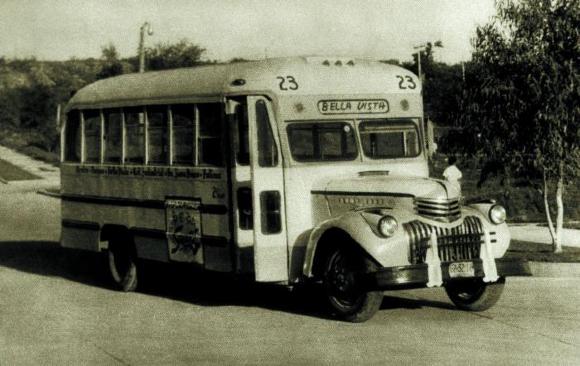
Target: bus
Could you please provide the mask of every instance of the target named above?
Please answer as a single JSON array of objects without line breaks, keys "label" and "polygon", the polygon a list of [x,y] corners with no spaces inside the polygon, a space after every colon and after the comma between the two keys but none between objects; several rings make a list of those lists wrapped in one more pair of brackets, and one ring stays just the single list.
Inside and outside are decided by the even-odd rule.
[{"label": "bus", "polygon": [[292,287],[304,284],[319,286],[330,313],[340,319],[359,323],[372,317],[381,305],[384,290],[442,286],[458,308],[477,311],[492,307],[502,292],[506,276],[529,274],[526,262],[502,259],[510,243],[505,208],[488,200],[466,203],[457,187],[445,181],[429,177],[428,158],[435,144],[423,115],[421,83],[416,75],[400,67],[370,60],[339,57],[295,57],[122,75],[98,81],[77,91],[66,106],[61,131],[62,246],[106,253],[113,284],[123,291],[136,290],[143,261],[182,262],[206,270],[250,277],[257,282]]}]

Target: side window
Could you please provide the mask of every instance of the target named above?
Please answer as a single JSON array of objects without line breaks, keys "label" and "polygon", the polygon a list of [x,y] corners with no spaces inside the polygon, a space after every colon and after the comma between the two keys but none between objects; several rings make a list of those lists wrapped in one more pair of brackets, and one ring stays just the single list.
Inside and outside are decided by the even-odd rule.
[{"label": "side window", "polygon": [[217,103],[210,104],[198,104],[199,122],[198,151],[199,161],[199,165],[223,166],[223,156],[222,133],[221,122],[222,124],[222,105]]},{"label": "side window", "polygon": [[168,149],[169,151],[167,134],[168,128],[168,119],[167,106],[149,106],[145,109],[147,110],[148,128],[148,142],[149,164],[168,164]]},{"label": "side window", "polygon": [[81,162],[81,138],[80,111],[74,110],[68,113],[67,118],[65,132],[65,162]]},{"label": "side window", "polygon": [[265,103],[262,99],[256,102],[256,119],[257,129],[258,151],[258,162],[260,167],[273,167],[278,165],[278,155],[270,124],[267,108]]},{"label": "side window", "polygon": [[191,104],[184,104],[182,105],[175,105],[171,106],[171,110],[173,121],[173,152],[174,150],[173,163],[176,165],[194,165],[195,142],[194,138],[195,124],[195,107]]},{"label": "side window", "polygon": [[130,164],[140,164],[144,163],[144,122],[145,120],[143,110],[142,108],[129,108],[124,110],[126,131],[126,154],[125,163]]},{"label": "side window", "polygon": [[104,123],[105,133],[104,137],[105,159],[105,163],[121,163],[122,149],[122,113],[120,109],[104,110]]},{"label": "side window", "polygon": [[100,163],[101,133],[101,123],[100,112],[97,110],[85,110],[83,114],[85,126],[85,151],[86,155],[85,162],[92,163]]},{"label": "side window", "polygon": [[249,130],[248,121],[247,104],[237,104],[235,112],[235,121],[237,128],[237,143],[236,160],[239,165],[245,166],[249,165]]}]

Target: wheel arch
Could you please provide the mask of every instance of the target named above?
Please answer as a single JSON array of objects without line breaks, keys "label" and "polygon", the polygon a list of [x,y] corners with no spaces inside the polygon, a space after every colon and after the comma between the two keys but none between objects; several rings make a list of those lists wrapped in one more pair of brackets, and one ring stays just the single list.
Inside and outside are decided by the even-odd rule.
[{"label": "wheel arch", "polygon": [[332,227],[325,231],[318,240],[312,261],[311,270],[311,276],[317,277],[321,275],[324,268],[324,263],[329,254],[336,245],[349,245],[358,246],[358,245],[347,232],[340,228]]},{"label": "wheel arch", "polygon": [[106,224],[101,228],[100,237],[100,241],[105,243],[102,245],[102,249],[108,249],[109,243],[111,240],[116,238],[125,240],[131,237],[130,230],[126,227],[122,225],[112,224]]},{"label": "wheel arch", "polygon": [[373,232],[366,221],[356,212],[350,212],[340,217],[331,219],[322,223],[312,231],[307,246],[303,269],[303,275],[308,278],[319,274],[320,268],[324,262],[324,258],[333,247],[339,243],[347,243],[347,245],[353,245],[373,261],[380,265],[375,255],[377,246],[375,241],[380,239]]}]

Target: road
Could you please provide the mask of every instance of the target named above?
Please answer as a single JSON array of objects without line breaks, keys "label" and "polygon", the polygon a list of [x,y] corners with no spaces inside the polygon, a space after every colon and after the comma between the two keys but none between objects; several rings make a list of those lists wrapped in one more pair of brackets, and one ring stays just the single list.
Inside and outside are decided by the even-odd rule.
[{"label": "road", "polygon": [[580,364],[580,279],[510,278],[501,301],[493,309],[480,313],[469,313],[455,310],[440,288],[386,293],[381,312],[364,324],[352,324],[326,319],[318,307],[311,303],[312,294],[298,296],[279,288],[252,285],[181,269],[155,268],[156,281],[151,281],[142,293],[122,293],[111,290],[101,256],[58,248],[59,222],[58,199],[30,193],[0,194],[0,365],[73,365],[266,364],[346,364],[388,364],[569,365]]}]

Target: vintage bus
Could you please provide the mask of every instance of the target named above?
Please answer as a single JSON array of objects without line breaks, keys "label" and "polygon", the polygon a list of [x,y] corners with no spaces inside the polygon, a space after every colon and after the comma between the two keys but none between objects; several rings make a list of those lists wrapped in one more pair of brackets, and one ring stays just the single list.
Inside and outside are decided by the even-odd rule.
[{"label": "vintage bus", "polygon": [[322,287],[331,313],[347,321],[366,321],[380,308],[384,289],[442,286],[459,309],[482,310],[494,304],[501,294],[506,276],[529,273],[525,263],[502,259],[510,241],[504,209],[490,200],[464,204],[458,188],[448,182],[428,177],[428,153],[433,145],[422,117],[421,83],[416,76],[403,68],[369,60],[334,57],[298,57],[123,75],[95,82],[78,91],[68,103],[62,130],[62,246],[108,253],[110,271],[115,284],[124,292],[137,289],[141,261],[184,262],[207,270],[252,276],[255,281],[291,286],[307,283]]}]

